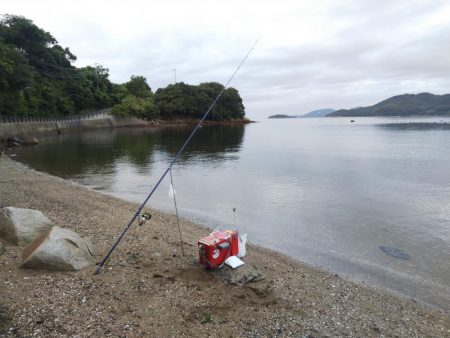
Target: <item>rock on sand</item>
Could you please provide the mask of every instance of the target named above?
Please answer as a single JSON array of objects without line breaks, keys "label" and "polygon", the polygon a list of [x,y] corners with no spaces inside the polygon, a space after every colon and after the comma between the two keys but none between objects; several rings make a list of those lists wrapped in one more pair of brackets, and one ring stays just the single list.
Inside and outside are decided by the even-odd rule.
[{"label": "rock on sand", "polygon": [[26,268],[69,271],[81,269],[94,264],[93,251],[90,242],[83,239],[74,232],[70,230],[55,226],[32,242],[24,249],[22,256],[22,263],[21,267]]},{"label": "rock on sand", "polygon": [[1,238],[13,244],[23,247],[27,246],[31,242],[53,226],[51,221],[41,212],[37,210],[17,208],[13,207],[5,207],[0,210],[0,238]]}]

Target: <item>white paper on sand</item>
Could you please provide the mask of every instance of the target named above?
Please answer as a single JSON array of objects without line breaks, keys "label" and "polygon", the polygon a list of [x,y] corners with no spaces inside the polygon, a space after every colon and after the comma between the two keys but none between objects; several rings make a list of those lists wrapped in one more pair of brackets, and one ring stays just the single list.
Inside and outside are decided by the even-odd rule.
[{"label": "white paper on sand", "polygon": [[236,256],[231,256],[225,260],[225,264],[226,264],[232,268],[236,268],[246,263],[243,262],[243,261]]}]

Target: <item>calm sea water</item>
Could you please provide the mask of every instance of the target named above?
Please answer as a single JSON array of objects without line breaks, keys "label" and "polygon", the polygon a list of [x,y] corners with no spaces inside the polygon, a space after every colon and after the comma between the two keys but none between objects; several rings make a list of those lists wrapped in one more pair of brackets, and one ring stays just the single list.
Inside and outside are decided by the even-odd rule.
[{"label": "calm sea water", "polygon": [[[347,118],[310,119],[267,120],[245,126],[213,126],[201,128],[173,171],[177,200],[181,215],[211,227],[230,228],[233,224],[233,207],[237,207],[236,223],[239,230],[248,234],[249,240],[282,252],[311,264],[315,264],[355,280],[390,289],[450,311],[450,130],[428,129],[404,130],[401,126],[387,127],[379,124],[403,121],[407,119],[358,118],[354,124]],[[130,129],[100,130],[46,137],[39,146],[17,148],[17,159],[38,170],[73,180],[91,188],[134,202],[142,202],[190,132],[192,128],[164,128],[160,129]],[[173,201],[168,197],[169,183],[167,179],[148,204],[154,207],[173,212]],[[407,121],[433,121],[414,118]]]}]

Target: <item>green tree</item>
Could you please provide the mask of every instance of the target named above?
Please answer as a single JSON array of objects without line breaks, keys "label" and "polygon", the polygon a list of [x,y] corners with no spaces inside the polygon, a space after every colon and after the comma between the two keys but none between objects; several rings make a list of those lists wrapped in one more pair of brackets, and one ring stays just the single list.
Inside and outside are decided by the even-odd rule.
[{"label": "green tree", "polygon": [[81,111],[108,107],[120,101],[118,94],[113,85],[108,78],[108,69],[101,67],[86,67],[79,69],[71,65],[76,60],[76,56],[72,54],[68,48],[63,48],[51,34],[34,25],[32,21],[20,16],[4,15],[0,20],[0,114],[39,115],[50,115],[75,114]]},{"label": "green tree", "polygon": [[149,98],[142,98],[131,95],[129,95],[122,99],[121,104],[116,104],[112,109],[112,113],[117,116],[125,117],[128,116],[135,116],[142,119],[151,120],[155,119],[159,117],[159,112],[158,108],[151,97]]},{"label": "green tree", "polygon": [[[121,84],[112,84],[109,79],[109,70],[103,66],[76,68],[72,64],[77,58],[70,50],[59,45],[57,40],[49,33],[38,27],[30,20],[20,16],[5,15],[0,18],[0,114],[23,115],[67,115],[95,109],[113,107],[113,113],[120,115],[132,115],[148,119],[162,118],[166,119],[177,118],[198,119],[203,115],[224,86],[215,82],[203,83],[197,86],[181,82],[158,89],[154,95],[144,76],[133,75],[128,82]],[[239,119],[245,117],[245,109],[238,91],[233,88],[227,88],[207,118],[214,120]]]},{"label": "green tree", "polygon": [[196,94],[194,86],[188,85],[182,82],[168,85],[166,88],[159,88],[155,93],[155,102],[159,109],[162,118],[183,117],[192,117],[195,113],[197,111],[195,102]]},{"label": "green tree", "polygon": [[146,78],[142,76],[136,76],[132,75],[130,80],[122,85],[117,85],[114,87],[116,91],[116,96],[121,98],[120,103],[113,106],[112,111],[113,114],[119,116],[135,116],[143,119],[150,120],[156,119],[160,116],[159,109],[155,103],[153,98],[153,94],[150,87],[147,83]]},{"label": "green tree", "polygon": [[152,94],[150,86],[148,85],[145,77],[132,75],[130,81],[124,84],[124,85],[128,92],[128,94],[138,97],[143,98],[150,97]]},{"label": "green tree", "polygon": [[11,115],[24,113],[26,109],[26,100],[24,94],[33,72],[32,68],[27,64],[26,60],[21,53],[14,48],[14,46],[6,44],[0,35],[0,112]]},{"label": "green tree", "polygon": [[[203,83],[197,86],[189,85],[182,82],[158,89],[155,93],[155,102],[159,109],[162,118],[168,119],[176,117],[187,118],[200,118],[206,111],[220,92],[224,89],[223,85],[215,82]],[[233,88],[226,89],[221,97],[210,113],[207,119],[214,120],[242,119],[245,115],[245,109],[242,103],[242,100],[237,90]]]}]

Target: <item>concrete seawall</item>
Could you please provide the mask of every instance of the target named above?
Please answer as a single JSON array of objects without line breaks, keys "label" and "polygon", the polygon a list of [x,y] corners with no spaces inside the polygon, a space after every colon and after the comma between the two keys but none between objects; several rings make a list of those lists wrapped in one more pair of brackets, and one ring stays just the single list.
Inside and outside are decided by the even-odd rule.
[{"label": "concrete seawall", "polygon": [[135,117],[117,117],[110,115],[105,115],[100,118],[94,119],[79,120],[59,122],[34,122],[12,123],[0,123],[0,139],[6,139],[13,136],[23,137],[26,136],[33,136],[46,133],[53,133],[51,132],[59,133],[75,130],[126,127],[148,126],[148,123]]}]

